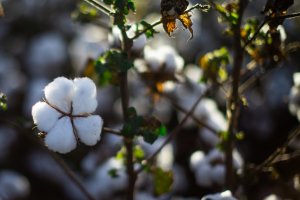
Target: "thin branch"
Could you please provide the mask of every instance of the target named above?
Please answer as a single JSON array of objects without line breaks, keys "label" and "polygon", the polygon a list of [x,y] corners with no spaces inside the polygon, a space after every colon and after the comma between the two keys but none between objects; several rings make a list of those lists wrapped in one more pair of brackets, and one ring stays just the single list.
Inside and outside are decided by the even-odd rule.
[{"label": "thin branch", "polygon": [[62,168],[65,173],[71,180],[81,191],[87,198],[87,199],[91,200],[95,200],[95,199],[86,189],[82,184],[81,182],[74,173],[66,164],[63,160],[54,153],[47,150],[48,152],[51,156],[61,168]]},{"label": "thin branch", "polygon": [[157,150],[142,162],[144,164],[138,169],[137,169],[136,173],[139,173],[143,171],[145,165],[153,162],[154,159],[159,153],[174,137],[182,128],[185,123],[188,119],[193,113],[197,106],[206,94],[208,92],[208,88],[206,91],[202,93],[193,105],[192,107],[182,120],[174,129],[171,133],[170,132],[165,140]]},{"label": "thin branch", "polygon": [[111,133],[118,136],[124,136],[122,135],[120,130],[116,130],[108,127],[103,127],[103,131],[109,133]]},{"label": "thin branch", "polygon": [[257,36],[264,25],[269,22],[272,21],[287,19],[291,19],[297,17],[299,17],[300,16],[300,12],[296,13],[294,13],[286,15],[281,16],[269,17],[265,17],[264,21],[262,22],[256,31],[253,35],[245,44],[243,48],[246,48]]},{"label": "thin branch", "polygon": [[85,1],[87,3],[100,11],[101,11],[110,16],[113,16],[114,14],[114,12],[102,5],[99,1],[93,0],[82,0]]},{"label": "thin branch", "polygon": [[155,22],[151,25],[147,27],[141,31],[137,33],[136,34],[136,35],[129,39],[133,40],[136,39],[140,36],[147,32],[149,30],[162,23],[162,20],[157,20],[159,21]]},{"label": "thin branch", "polygon": [[296,137],[300,135],[300,126],[299,126],[293,130],[289,135],[287,139],[283,144],[283,145],[275,150],[265,161],[255,168],[256,171],[260,171],[264,169],[265,168],[270,167],[270,166],[277,157],[279,155],[283,152],[286,148]]}]

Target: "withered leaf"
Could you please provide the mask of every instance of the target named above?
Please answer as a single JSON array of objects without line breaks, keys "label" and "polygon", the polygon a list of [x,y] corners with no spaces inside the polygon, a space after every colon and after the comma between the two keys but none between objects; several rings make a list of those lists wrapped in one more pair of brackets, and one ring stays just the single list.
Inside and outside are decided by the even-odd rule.
[{"label": "withered leaf", "polygon": [[194,38],[193,37],[193,31],[192,27],[191,14],[189,14],[186,10],[188,6],[189,2],[186,0],[162,0],[161,3],[161,13],[163,26],[166,33],[170,36],[173,31],[177,28],[176,23],[176,19],[180,20],[183,25],[185,29],[187,29],[191,32],[191,36],[190,39]]},{"label": "withered leaf", "polygon": [[163,18],[162,19],[164,29],[169,36],[171,36],[171,34],[176,28],[176,18],[172,16],[167,16]]},{"label": "withered leaf", "polygon": [[190,39],[194,38],[193,37],[193,31],[192,27],[191,14],[187,13],[183,13],[185,14],[180,15],[178,19],[180,20],[184,27],[190,31],[191,35]]}]

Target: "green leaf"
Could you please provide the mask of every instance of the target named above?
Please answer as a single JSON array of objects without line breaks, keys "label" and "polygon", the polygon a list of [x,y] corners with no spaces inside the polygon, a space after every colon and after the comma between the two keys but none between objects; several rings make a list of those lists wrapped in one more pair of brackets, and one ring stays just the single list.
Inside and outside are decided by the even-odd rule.
[{"label": "green leaf", "polygon": [[155,132],[148,130],[144,130],[144,132],[143,130],[141,134],[143,137],[144,141],[150,144],[152,144],[157,140],[158,136]]},{"label": "green leaf", "polygon": [[114,1],[115,0],[103,0],[103,2],[107,5],[112,5]]},{"label": "green leaf", "polygon": [[166,126],[162,125],[160,127],[155,130],[156,134],[159,136],[166,136],[167,134],[167,130]]},{"label": "green leaf", "polygon": [[154,29],[151,24],[150,24],[145,21],[142,21],[139,23],[143,26],[146,31],[147,28],[147,31],[145,33],[146,37],[149,38],[154,37],[154,34],[159,33],[159,32]]},{"label": "green leaf", "polygon": [[108,174],[113,178],[115,178],[119,177],[118,171],[119,170],[115,168],[111,168],[108,172]]},{"label": "green leaf", "polygon": [[7,98],[5,94],[0,92],[0,108],[5,111],[7,110]]},{"label": "green leaf", "polygon": [[144,151],[141,147],[142,146],[136,145],[133,150],[134,158],[140,162],[144,160],[145,156],[145,152]]},{"label": "green leaf", "polygon": [[170,191],[173,183],[173,175],[172,171],[165,171],[162,169],[158,167],[156,168],[155,168],[153,173],[154,177],[154,188],[155,194],[159,196],[160,195],[164,194]]}]

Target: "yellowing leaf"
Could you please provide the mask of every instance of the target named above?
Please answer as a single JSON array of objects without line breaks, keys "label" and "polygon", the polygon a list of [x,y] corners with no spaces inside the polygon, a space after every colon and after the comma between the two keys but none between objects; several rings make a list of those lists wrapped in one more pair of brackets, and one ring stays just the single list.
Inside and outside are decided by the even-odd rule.
[{"label": "yellowing leaf", "polygon": [[194,38],[193,37],[193,33],[192,24],[193,26],[191,19],[191,14],[187,13],[185,13],[181,15],[177,18],[180,20],[184,27],[190,31],[191,35],[190,39]]}]

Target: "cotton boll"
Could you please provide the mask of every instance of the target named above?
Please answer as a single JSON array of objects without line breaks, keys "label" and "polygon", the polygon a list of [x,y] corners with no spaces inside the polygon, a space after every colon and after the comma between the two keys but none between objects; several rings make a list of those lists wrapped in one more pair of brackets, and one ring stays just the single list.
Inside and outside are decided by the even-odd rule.
[{"label": "cotton boll", "polygon": [[4,171],[0,171],[0,197],[4,199],[14,199],[25,198],[29,195],[30,191],[30,184],[27,178],[20,174],[14,171],[6,170],[2,170]]},{"label": "cotton boll", "polygon": [[211,175],[211,166],[207,163],[203,162],[203,163],[199,165],[195,171],[195,173],[196,181],[199,186],[206,187],[210,187],[212,184],[213,183]]},{"label": "cotton boll", "polygon": [[76,140],[71,123],[70,118],[68,117],[64,117],[58,120],[58,121],[52,129],[48,133],[45,138],[45,143],[49,149],[61,153],[67,153],[71,151],[76,148],[77,141]]},{"label": "cotton boll", "polygon": [[30,67],[29,72],[36,76],[49,76],[49,74],[57,74],[65,62],[67,57],[67,51],[65,42],[61,35],[57,33],[47,33],[36,37],[32,41],[26,56],[27,60],[27,66]]},{"label": "cotton boll", "polygon": [[[107,198],[111,194],[117,191],[123,190],[126,188],[127,182],[127,176],[122,164],[120,160],[116,160],[115,158],[110,158],[104,163],[100,166],[98,168],[95,173],[86,183],[88,191],[96,197],[98,196],[102,198],[105,197]],[[109,175],[109,171],[112,169],[116,169],[118,173],[118,177],[113,178]]]},{"label": "cotton boll", "polygon": [[262,200],[282,200],[282,198],[281,198],[275,194],[271,194],[267,196]]},{"label": "cotton boll", "polygon": [[146,36],[144,34],[138,37],[138,38],[133,40],[132,50],[136,52],[139,52],[140,51],[145,47],[147,40]]},{"label": "cotton boll", "polygon": [[208,153],[206,158],[208,162],[220,161],[224,161],[224,152],[223,154],[220,150],[216,149],[211,150],[209,153]]},{"label": "cotton boll", "polygon": [[190,167],[192,170],[196,170],[198,168],[199,164],[199,163],[206,162],[205,157],[205,156],[204,152],[200,151],[198,151],[194,152],[191,156],[190,161]]},{"label": "cotton boll", "polygon": [[157,156],[157,165],[163,169],[166,170],[170,170],[172,167],[174,160],[173,150],[173,146],[171,144],[167,144],[160,152]]},{"label": "cotton boll", "polygon": [[5,162],[7,157],[9,156],[9,154],[13,148],[15,143],[17,142],[18,136],[16,131],[12,128],[8,126],[0,126],[0,163]]},{"label": "cotton boll", "polygon": [[199,133],[199,136],[200,138],[203,142],[211,147],[215,147],[220,141],[220,138],[215,134],[211,131],[205,128],[202,128]]},{"label": "cotton boll", "polygon": [[162,55],[160,55],[160,52],[148,46],[147,45],[144,49],[144,57],[146,61],[146,62],[152,71],[157,71],[159,70],[161,66],[163,61],[162,60]]},{"label": "cotton boll", "polygon": [[84,117],[79,117],[74,119],[75,126],[79,137],[81,142],[87,145],[95,145],[100,139],[100,135],[102,130],[103,122],[103,121],[101,117],[97,115],[90,115],[92,116]]},{"label": "cotton boll", "polygon": [[204,196],[201,200],[236,200],[238,199],[234,198],[229,190],[225,191],[221,193],[218,193]]},{"label": "cotton boll", "polygon": [[294,73],[293,75],[293,79],[294,85],[299,86],[300,84],[300,73],[298,72],[299,73]]},{"label": "cotton boll", "polygon": [[225,179],[225,166],[222,164],[217,164],[217,165],[212,167],[211,172],[211,177],[213,182],[216,183],[221,186],[222,185],[224,185]]},{"label": "cotton boll", "polygon": [[74,88],[73,81],[66,79],[68,78],[62,77],[58,77],[52,82],[47,85],[44,90],[45,92],[45,96],[48,102],[59,109],[64,112],[69,113],[71,109],[71,103],[74,93]]},{"label": "cotton boll", "polygon": [[40,131],[49,132],[54,126],[58,120],[58,119],[61,115],[61,114],[44,102],[37,102],[32,108],[32,114],[34,123],[35,123]]},{"label": "cotton boll", "polygon": [[72,102],[73,108],[73,115],[85,114],[94,112],[95,111],[97,107],[96,92],[96,87],[94,83],[91,79],[87,78],[77,78],[75,79],[74,80],[74,94]]}]

